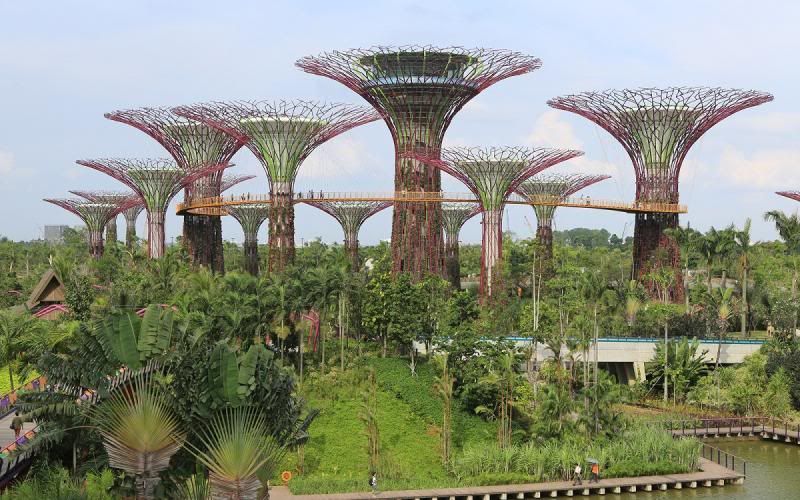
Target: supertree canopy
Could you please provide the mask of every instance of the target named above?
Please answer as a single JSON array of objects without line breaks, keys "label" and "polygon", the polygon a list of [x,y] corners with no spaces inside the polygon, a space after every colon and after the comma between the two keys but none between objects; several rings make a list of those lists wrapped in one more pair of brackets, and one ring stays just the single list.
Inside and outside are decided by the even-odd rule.
[{"label": "supertree canopy", "polygon": [[482,248],[481,293],[487,296],[492,296],[492,287],[496,278],[494,269],[502,255],[502,214],[506,198],[514,192],[521,182],[551,166],[583,154],[581,151],[557,149],[511,147],[493,148],[454,148],[431,152],[418,151],[412,154],[417,160],[444,171],[462,181],[477,197],[482,209],[482,223],[483,227]]},{"label": "supertree canopy", "polygon": [[344,233],[344,245],[345,251],[349,258],[351,270],[357,271],[360,267],[358,251],[359,246],[358,235],[360,228],[367,219],[392,205],[392,202],[384,201],[331,201],[317,200],[313,201],[307,200],[306,203],[327,213],[336,219],[340,224]]},{"label": "supertree canopy", "polygon": [[248,180],[250,180],[256,177],[255,175],[228,174],[227,174],[222,177],[220,184],[220,194],[237,185]]},{"label": "supertree canopy", "polygon": [[[196,121],[189,120],[174,113],[168,108],[140,108],[113,112],[105,114],[106,118],[133,126],[150,136],[162,145],[175,160],[180,168],[188,172],[214,165],[228,165],[232,157],[245,143],[240,138],[229,135]],[[192,263],[206,266],[217,272],[224,272],[221,221],[219,215],[205,214],[193,214],[184,215],[183,240]],[[222,170],[213,170],[211,174],[197,178],[185,187],[184,196],[186,203],[195,198],[219,196],[221,192]]]},{"label": "supertree canopy", "polygon": [[800,201],[800,191],[780,191],[775,193],[779,195],[796,201]]},{"label": "supertree canopy", "polygon": [[[90,191],[72,190],[68,192],[93,202],[102,203],[118,204],[123,203],[130,203],[131,207],[123,211],[124,212],[143,206],[140,198],[136,193],[130,192],[98,191]],[[114,215],[106,225],[106,235],[105,240],[109,242],[117,242],[117,215]]]},{"label": "supertree canopy", "polygon": [[107,223],[118,214],[136,202],[136,198],[129,198],[116,203],[91,201],[87,199],[44,199],[44,201],[57,205],[73,213],[82,219],[87,226],[89,250],[93,258],[100,258],[103,254],[104,250],[103,239],[103,230]]},{"label": "supertree canopy", "polygon": [[167,208],[172,198],[183,188],[199,178],[225,168],[227,164],[215,164],[189,170],[182,167],[174,160],[164,159],[125,159],[111,158],[107,159],[77,160],[78,164],[103,172],[120,181],[137,193],[144,202],[147,210],[148,224],[148,253],[151,258],[159,258],[163,255],[165,242],[164,223]]},{"label": "supertree canopy", "polygon": [[[620,142],[632,161],[636,176],[636,202],[646,209],[648,203],[664,203],[677,204],[679,200],[678,185],[680,169],[689,149],[703,134],[720,121],[737,112],[773,100],[773,95],[761,92],[730,89],[695,87],[649,88],[629,90],[611,90],[600,92],[589,92],[552,99],[547,103],[552,107],[572,112],[588,118],[606,130]],[[664,229],[678,227],[678,217],[676,213],[645,212],[636,214],[634,237],[634,273],[639,279],[647,274],[654,265],[668,265],[675,268],[676,279],[671,292],[673,300],[680,300],[683,292],[679,268],[679,250],[676,243],[664,235]],[[666,250],[667,262],[655,263],[658,247]]]},{"label": "supertree canopy", "polygon": [[280,270],[294,260],[294,182],[300,165],[315,148],[326,141],[352,128],[378,119],[379,115],[368,108],[338,103],[329,104],[298,100],[294,101],[244,101],[211,103],[175,108],[177,114],[206,124],[245,142],[264,167],[270,184],[271,208],[269,230],[269,270]]},{"label": "supertree canopy", "polygon": [[226,212],[236,219],[240,224],[244,233],[244,240],[243,247],[245,258],[245,266],[247,271],[256,277],[259,273],[258,232],[264,221],[268,218],[270,211],[270,204],[243,204],[241,205],[232,205],[225,207]]},{"label": "supertree canopy", "polygon": [[[441,176],[438,170],[421,164],[406,154],[418,149],[426,149],[434,155],[441,149],[443,137],[455,114],[469,101],[483,90],[503,79],[533,71],[542,65],[537,58],[510,51],[462,48],[458,47],[404,46],[336,51],[300,59],[296,66],[309,73],[327,77],[343,84],[364,98],[380,113],[390,130],[395,144],[395,190],[399,192],[437,192],[441,190]],[[409,272],[419,277],[427,273],[441,274],[443,265],[442,216],[440,203],[395,202],[392,229],[392,248],[393,268],[394,272]]]},{"label": "supertree canopy", "polygon": [[448,202],[442,204],[442,222],[444,233],[444,244],[445,260],[444,265],[445,277],[451,284],[456,291],[461,288],[460,274],[459,247],[459,234],[462,227],[468,220],[481,211],[481,207],[479,203],[458,203]]},{"label": "supertree canopy", "polygon": [[563,174],[545,172],[532,177],[519,185],[517,192],[526,197],[533,207],[537,220],[537,227],[536,238],[540,245],[544,254],[543,261],[548,262],[552,259],[552,226],[554,214],[558,204],[573,194],[591,185],[611,177],[607,175]]}]

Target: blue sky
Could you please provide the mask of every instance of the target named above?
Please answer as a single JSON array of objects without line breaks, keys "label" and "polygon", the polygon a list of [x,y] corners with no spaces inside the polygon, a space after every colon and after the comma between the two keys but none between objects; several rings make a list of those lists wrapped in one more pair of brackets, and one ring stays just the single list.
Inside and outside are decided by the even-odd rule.
[{"label": "blue sky", "polygon": [[[75,159],[110,156],[165,156],[159,145],[140,131],[102,118],[104,112],[131,107],[175,105],[208,100],[298,98],[363,103],[358,96],[334,81],[304,73],[294,67],[295,59],[327,50],[412,43],[510,49],[538,56],[544,61],[541,70],[500,82],[480,95],[455,117],[444,145],[535,145],[580,148],[587,155],[555,169],[611,173],[615,177],[584,192],[592,197],[633,200],[634,184],[629,158],[612,137],[583,118],[546,107],[546,99],[562,94],[619,87],[698,85],[750,88],[774,93],[776,101],[731,117],[708,132],[690,152],[681,174],[681,201],[689,205],[689,214],[680,219],[699,229],[742,223],[752,216],[755,239],[773,239],[776,232],[760,217],[768,209],[795,211],[800,205],[771,193],[780,189],[800,189],[800,99],[797,95],[800,3],[763,1],[569,2],[452,1],[394,2],[118,1],[27,2],[0,0],[0,194],[5,204],[0,233],[16,240],[40,237],[43,224],[77,224],[79,219],[40,198],[66,196],[69,189],[117,189],[117,181],[75,164]],[[342,135],[314,152],[300,172],[297,190],[388,191],[393,187],[393,148],[387,128],[378,121]],[[562,208],[556,213],[556,228],[593,227],[631,236],[633,217],[627,214]],[[341,230],[331,217],[306,206],[299,206],[296,219],[298,241],[319,236],[328,242],[341,240]],[[245,149],[235,156],[235,171],[259,176],[232,191],[267,192],[263,169]],[[365,244],[389,238],[391,214],[387,210],[366,223],[359,238]],[[520,235],[529,235],[526,219],[535,225],[532,209],[514,206],[507,211],[506,227]],[[481,239],[477,217],[466,225],[461,240],[474,243]],[[242,232],[234,220],[224,221],[224,238],[242,242]],[[167,237],[180,233],[180,218],[168,216]],[[463,191],[459,182],[445,178],[445,189]]]}]

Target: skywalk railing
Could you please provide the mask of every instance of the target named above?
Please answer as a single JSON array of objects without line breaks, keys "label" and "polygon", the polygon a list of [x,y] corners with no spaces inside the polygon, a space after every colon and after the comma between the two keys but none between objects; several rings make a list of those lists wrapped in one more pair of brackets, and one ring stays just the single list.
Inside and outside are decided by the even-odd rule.
[{"label": "skywalk railing", "polygon": [[[295,203],[322,201],[391,201],[397,203],[433,203],[452,202],[475,203],[479,201],[472,193],[407,191],[383,192],[327,192],[308,190],[294,193],[292,198]],[[630,212],[687,213],[687,205],[653,202],[625,202],[584,197],[565,198],[556,196],[539,195],[531,197],[525,197],[515,193],[508,197],[506,203],[511,204],[558,206],[599,209]],[[176,211],[180,214],[187,212],[208,215],[224,215],[220,212],[213,212],[225,206],[253,204],[272,204],[272,197],[268,194],[248,194],[201,198],[178,204]],[[208,209],[207,213],[200,212]]]}]

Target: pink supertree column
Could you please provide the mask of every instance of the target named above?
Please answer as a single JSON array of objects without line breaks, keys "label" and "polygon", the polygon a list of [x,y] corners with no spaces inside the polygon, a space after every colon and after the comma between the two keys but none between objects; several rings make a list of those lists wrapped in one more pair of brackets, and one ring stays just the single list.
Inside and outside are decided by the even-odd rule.
[{"label": "pink supertree column", "polygon": [[137,202],[137,198],[128,198],[114,203],[97,202],[84,199],[44,199],[45,202],[51,203],[71,212],[81,218],[87,227],[89,251],[92,258],[101,258],[104,252],[103,231],[108,221]]}]

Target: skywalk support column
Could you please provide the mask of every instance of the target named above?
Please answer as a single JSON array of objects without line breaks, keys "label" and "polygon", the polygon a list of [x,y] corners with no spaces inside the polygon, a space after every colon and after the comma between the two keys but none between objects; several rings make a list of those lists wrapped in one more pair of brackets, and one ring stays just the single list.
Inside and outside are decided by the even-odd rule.
[{"label": "skywalk support column", "polygon": [[481,211],[480,204],[472,203],[442,203],[442,212],[444,235],[444,241],[445,261],[444,265],[445,277],[456,291],[461,289],[460,273],[460,256],[459,237],[460,231],[463,226],[468,220]]},{"label": "skywalk support column", "polygon": [[104,252],[103,230],[108,222],[110,220],[135,202],[135,198],[115,203],[101,203],[84,199],[45,199],[44,201],[51,203],[71,212],[79,217],[87,226],[89,253],[95,259],[101,258]]},{"label": "skywalk support column", "polygon": [[[167,150],[182,170],[191,172],[213,166],[227,167],[232,157],[243,145],[243,141],[196,121],[189,120],[175,114],[168,108],[141,108],[114,112],[105,114],[106,118],[133,126],[153,138]],[[218,214],[205,213],[184,215],[183,240],[192,264],[207,267],[215,272],[224,273],[224,265],[221,220]],[[184,187],[184,201],[189,202],[193,199],[220,196],[221,188],[222,169],[214,169],[206,176],[200,177]]]},{"label": "skywalk support column", "polygon": [[271,209],[269,217],[269,271],[281,270],[294,261],[294,195],[293,188],[297,173],[303,161],[320,144],[352,128],[378,119],[379,115],[368,108],[343,104],[329,104],[298,100],[294,101],[243,101],[200,104],[175,108],[175,113],[206,124],[244,142],[264,166],[270,185]]},{"label": "skywalk support column", "polygon": [[350,263],[350,269],[355,272],[360,269],[358,233],[364,222],[370,217],[391,206],[393,202],[383,201],[341,201],[305,200],[306,203],[329,214],[339,222],[344,232],[344,248]]},{"label": "skywalk support column", "polygon": [[482,297],[487,298],[492,296],[495,285],[499,278],[496,267],[502,256],[502,214],[506,200],[523,181],[551,166],[583,154],[579,151],[571,150],[536,148],[452,148],[427,154],[420,152],[414,154],[415,159],[446,172],[463,182],[478,199],[482,209],[483,227],[480,289]]},{"label": "skywalk support column", "polygon": [[548,275],[552,273],[553,235],[552,227],[554,214],[558,204],[562,202],[575,193],[588,186],[609,178],[607,175],[558,174],[547,172],[535,175],[518,186],[517,192],[529,200],[537,217],[537,225],[536,238],[543,253],[541,257],[543,264],[542,268]]},{"label": "skywalk support column", "polygon": [[[403,47],[377,47],[369,49],[327,53],[300,59],[296,65],[306,72],[330,78],[343,84],[364,98],[379,112],[389,128],[395,145],[395,190],[402,193],[437,192],[441,190],[441,176],[439,171],[416,161],[412,153],[421,150],[434,155],[441,149],[443,137],[454,115],[470,100],[483,90],[503,79],[533,71],[542,65],[539,59],[513,52],[452,47],[407,46]],[[394,208],[392,228],[392,255],[394,272],[409,272],[418,279],[427,274],[443,274],[442,211],[439,203],[396,202]]]},{"label": "skywalk support column", "polygon": [[135,192],[144,203],[147,211],[148,231],[148,257],[159,258],[163,256],[165,244],[164,221],[167,208],[172,198],[182,189],[200,177],[211,174],[226,167],[226,165],[212,165],[196,168],[189,171],[183,168],[174,160],[164,159],[141,159],[108,158],[104,159],[78,160],[76,163],[102,172],[122,182]]},{"label": "skywalk support column", "polygon": [[[650,88],[589,92],[551,99],[548,103],[551,107],[576,113],[594,122],[605,129],[620,142],[631,158],[636,176],[636,202],[642,205],[677,204],[679,200],[678,182],[681,166],[690,149],[699,138],[715,124],[737,112],[773,100],[772,95],[762,92],[715,88],[691,87],[687,88],[672,87],[662,89]],[[683,298],[683,291],[679,249],[676,243],[664,234],[664,230],[678,226],[678,214],[655,211],[648,213],[636,213],[634,234],[634,274],[640,281],[653,270],[667,265],[674,270],[675,278],[670,294],[671,301],[680,302]],[[665,250],[666,262],[658,261],[659,249]],[[657,292],[653,284],[648,284],[651,295],[656,296]]]},{"label": "skywalk support column", "polygon": [[241,205],[232,205],[225,207],[225,210],[240,223],[244,233],[244,241],[243,246],[245,261],[245,267],[248,273],[254,276],[258,276],[260,269],[260,260],[258,248],[258,232],[262,224],[269,216],[271,209],[268,204],[243,204]]}]

